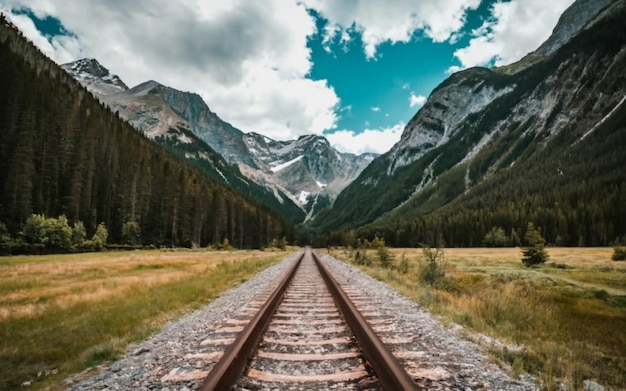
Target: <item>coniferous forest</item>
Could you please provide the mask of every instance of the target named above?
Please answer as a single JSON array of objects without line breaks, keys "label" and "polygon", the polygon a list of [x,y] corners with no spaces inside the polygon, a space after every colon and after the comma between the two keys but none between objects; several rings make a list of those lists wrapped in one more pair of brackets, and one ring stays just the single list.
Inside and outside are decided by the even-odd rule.
[{"label": "coniferous forest", "polygon": [[0,23],[0,228],[14,240],[29,241],[22,231],[26,222],[34,215],[57,217],[69,225],[84,224],[86,238],[92,237],[99,226],[108,229],[108,242],[122,244],[129,241],[128,228],[133,227],[132,240],[144,245],[171,246],[205,246],[226,241],[237,248],[257,248],[266,246],[274,239],[296,240],[295,228],[279,215],[226,187],[148,139],[108,109],[27,40],[3,17]]}]

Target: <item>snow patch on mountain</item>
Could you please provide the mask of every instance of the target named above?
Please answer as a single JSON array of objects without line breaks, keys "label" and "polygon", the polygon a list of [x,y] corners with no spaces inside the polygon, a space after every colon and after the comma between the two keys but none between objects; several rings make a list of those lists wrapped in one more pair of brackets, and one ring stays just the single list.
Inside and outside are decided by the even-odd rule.
[{"label": "snow patch on mountain", "polygon": [[613,109],[599,121],[590,129],[584,134],[580,137],[579,142],[582,141],[592,133],[600,126],[618,110],[626,100],[626,94]]},{"label": "snow patch on mountain", "polygon": [[299,161],[303,159],[304,155],[300,155],[300,156],[286,162],[279,164],[276,165],[270,168],[271,171],[275,173],[284,169]]},{"label": "snow patch on mountain", "polygon": [[309,192],[305,191],[301,191],[298,200],[299,201],[301,205],[305,205],[308,201],[308,197],[312,194]]}]

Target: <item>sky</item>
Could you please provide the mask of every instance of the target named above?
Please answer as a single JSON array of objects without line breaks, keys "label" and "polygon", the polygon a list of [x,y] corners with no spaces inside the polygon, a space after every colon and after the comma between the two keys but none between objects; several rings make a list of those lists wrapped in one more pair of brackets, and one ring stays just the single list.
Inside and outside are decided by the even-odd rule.
[{"label": "sky", "polygon": [[41,51],[60,64],[84,58],[95,58],[130,87],[148,80],[154,80],[171,87],[200,94],[213,112],[244,132],[257,132],[277,140],[293,139],[305,134],[325,135],[338,150],[359,154],[366,152],[384,153],[398,141],[405,126],[425,102],[433,89],[453,73],[474,66],[500,66],[515,62],[538,47],[548,38],[559,17],[574,0],[233,0],[227,1],[205,0],[0,0],[0,9]]}]

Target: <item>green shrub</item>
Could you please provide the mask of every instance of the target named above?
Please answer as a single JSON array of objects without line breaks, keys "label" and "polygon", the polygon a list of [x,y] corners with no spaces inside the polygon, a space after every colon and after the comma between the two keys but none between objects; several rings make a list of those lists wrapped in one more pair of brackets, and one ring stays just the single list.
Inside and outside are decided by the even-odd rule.
[{"label": "green shrub", "polygon": [[612,249],[614,250],[612,257],[612,260],[617,261],[621,261],[626,260],[626,246],[616,246]]},{"label": "green shrub", "polygon": [[408,258],[404,255],[406,254],[402,254],[402,255],[399,262],[396,267],[396,269],[399,273],[404,274],[408,273],[410,269],[410,264]]},{"label": "green shrub", "polygon": [[103,249],[107,242],[108,235],[108,231],[104,223],[100,223],[97,227],[95,232],[91,240],[93,247],[96,251],[100,251]]},{"label": "green shrub", "polygon": [[483,246],[488,247],[505,247],[510,246],[511,241],[506,235],[505,230],[501,227],[492,227],[490,231],[486,234],[483,240]]},{"label": "green shrub", "polygon": [[392,267],[394,262],[393,256],[386,247],[383,246],[378,248],[377,252],[379,258],[380,266],[387,269]]}]

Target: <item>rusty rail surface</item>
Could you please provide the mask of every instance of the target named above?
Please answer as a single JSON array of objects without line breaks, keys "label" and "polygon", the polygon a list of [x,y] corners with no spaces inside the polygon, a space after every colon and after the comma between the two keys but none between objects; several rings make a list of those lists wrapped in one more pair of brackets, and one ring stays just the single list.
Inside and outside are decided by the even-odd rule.
[{"label": "rusty rail surface", "polygon": [[372,367],[383,389],[388,390],[416,390],[420,389],[389,350],[383,343],[347,295],[317,257],[310,249],[306,249],[288,272],[283,282],[276,288],[251,321],[242,331],[220,360],[216,364],[206,378],[200,390],[204,391],[223,390],[229,390],[234,386],[245,370],[248,361],[277,308],[287,288],[306,253],[310,251],[330,292],[343,317],[351,331],[355,335],[358,344],[369,363]]},{"label": "rusty rail surface", "polygon": [[319,269],[334,299],[351,331],[355,335],[358,344],[369,363],[372,367],[384,390],[418,390],[420,389],[382,341],[371,327],[352,301],[339,285],[316,255],[313,252],[313,258]]},{"label": "rusty rail surface", "polygon": [[216,364],[205,380],[200,390],[204,391],[217,390],[230,390],[243,373],[246,367],[248,359],[251,355],[259,341],[271,318],[279,305],[284,293],[292,279],[302,260],[306,252],[303,252],[292,268],[287,273],[285,278],[280,284],[272,293],[257,313],[241,332],[233,343],[226,351],[223,356]]}]

